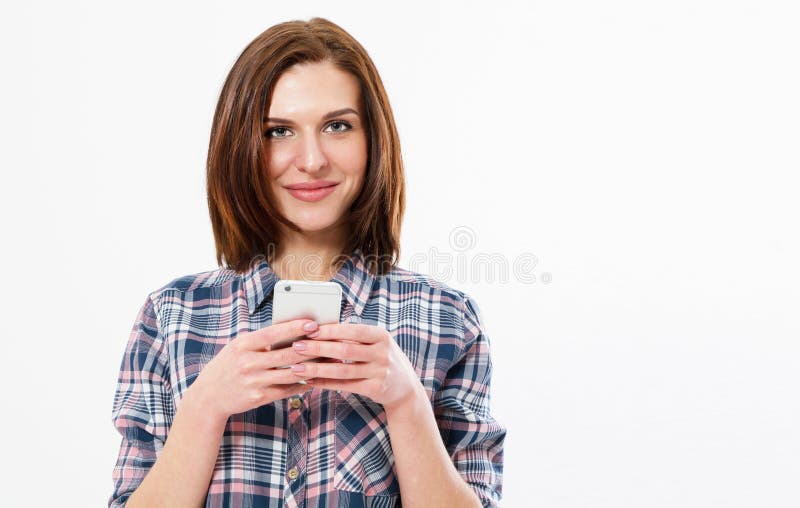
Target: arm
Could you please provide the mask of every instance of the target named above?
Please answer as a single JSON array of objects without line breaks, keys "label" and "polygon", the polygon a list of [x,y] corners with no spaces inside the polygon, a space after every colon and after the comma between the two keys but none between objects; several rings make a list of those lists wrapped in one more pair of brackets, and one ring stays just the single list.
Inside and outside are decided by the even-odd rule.
[{"label": "arm", "polygon": [[401,404],[385,408],[387,416],[390,439],[395,461],[396,472],[404,507],[482,507],[480,500],[460,476],[448,454],[441,438],[430,402],[421,384],[416,393]]},{"label": "arm", "polygon": [[126,506],[130,508],[139,507],[168,506],[204,506],[225,426],[226,420],[210,418],[203,410],[204,404],[193,396],[190,386],[181,402],[162,452],[158,459],[135,492],[131,495]]},{"label": "arm", "polygon": [[443,383],[434,396],[433,408],[441,434],[441,438],[456,469],[464,480],[479,497],[483,506],[497,506],[502,494],[503,451],[506,429],[491,416],[489,407],[492,366],[490,351],[490,343],[480,316],[480,310],[473,300],[465,295],[463,324],[464,330],[464,349],[460,358],[448,371]]},{"label": "arm", "polygon": [[191,388],[187,390],[175,415],[167,367],[166,353],[159,330],[154,302],[149,297],[140,311],[127,344],[120,371],[113,409],[113,423],[123,437],[113,475],[115,486],[108,507],[134,506],[203,506],[226,421],[210,418],[202,412],[203,401],[197,400]]},{"label": "arm", "polygon": [[463,346],[434,397],[433,407],[418,376],[405,353],[386,330],[378,326],[344,323],[320,325],[318,332],[306,335],[309,340],[296,341],[292,347],[302,354],[351,361],[356,363],[306,363],[293,366],[295,374],[314,387],[358,393],[382,404],[386,413],[396,472],[404,506],[495,506],[501,495],[503,453],[502,449],[506,430],[489,415],[489,391],[491,368],[488,337],[483,333],[477,306],[466,297],[462,304]]},{"label": "arm", "polygon": [[485,333],[477,305],[466,296],[464,304],[464,350],[459,360],[450,368],[442,385],[435,395],[433,408],[423,389],[416,390],[417,395],[398,406],[386,407],[389,430],[404,506],[496,506],[502,491],[503,444],[506,431],[489,413],[489,394],[492,369],[488,337]]}]

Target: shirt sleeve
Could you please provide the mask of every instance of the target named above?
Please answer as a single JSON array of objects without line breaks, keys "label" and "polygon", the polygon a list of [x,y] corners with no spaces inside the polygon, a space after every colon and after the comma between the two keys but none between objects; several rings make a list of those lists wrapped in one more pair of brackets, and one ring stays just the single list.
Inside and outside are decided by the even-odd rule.
[{"label": "shirt sleeve", "polygon": [[490,384],[492,369],[489,338],[485,332],[477,304],[466,295],[464,302],[464,347],[459,359],[448,371],[445,379],[434,399],[434,410],[443,440],[456,468],[470,487],[476,492],[484,506],[497,506],[502,494],[503,445],[507,429],[490,415]]},{"label": "shirt sleeve", "polygon": [[114,490],[108,502],[109,508],[125,506],[130,495],[141,483],[162,450],[174,413],[166,359],[166,351],[159,328],[157,315],[152,298],[148,296],[135,321],[122,358],[113,405],[112,422],[121,436],[121,443],[113,473]]}]

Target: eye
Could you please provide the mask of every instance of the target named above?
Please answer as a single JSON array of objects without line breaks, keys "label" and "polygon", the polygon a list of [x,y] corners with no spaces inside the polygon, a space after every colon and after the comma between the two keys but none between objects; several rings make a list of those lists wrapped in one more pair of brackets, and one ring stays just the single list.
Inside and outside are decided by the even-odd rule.
[{"label": "eye", "polygon": [[[279,126],[268,129],[265,133],[265,137],[273,139],[282,139],[288,137],[288,132],[290,132],[288,128]],[[342,121],[335,121],[328,124],[328,127],[332,127],[339,126],[339,128],[332,129],[331,132],[336,133],[343,133],[353,128],[348,122]]]},{"label": "eye", "polygon": [[342,121],[334,121],[329,124],[329,127],[337,125],[345,126],[344,127],[343,129],[334,129],[333,132],[338,133],[345,132],[352,129],[352,127],[348,122]]},{"label": "eye", "polygon": [[288,131],[288,129],[284,127],[275,127],[270,129],[269,129],[265,132],[265,136],[269,138],[282,138],[287,136],[283,135],[273,136],[273,133],[279,132]]}]

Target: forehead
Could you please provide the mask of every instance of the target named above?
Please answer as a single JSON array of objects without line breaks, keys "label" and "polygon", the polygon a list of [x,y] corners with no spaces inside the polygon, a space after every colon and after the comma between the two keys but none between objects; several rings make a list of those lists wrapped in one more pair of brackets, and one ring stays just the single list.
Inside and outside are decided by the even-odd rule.
[{"label": "forehead", "polygon": [[279,77],[272,92],[267,116],[286,117],[318,116],[336,109],[351,107],[360,112],[360,89],[358,79],[353,75],[342,70],[330,63],[305,63],[292,66]]}]

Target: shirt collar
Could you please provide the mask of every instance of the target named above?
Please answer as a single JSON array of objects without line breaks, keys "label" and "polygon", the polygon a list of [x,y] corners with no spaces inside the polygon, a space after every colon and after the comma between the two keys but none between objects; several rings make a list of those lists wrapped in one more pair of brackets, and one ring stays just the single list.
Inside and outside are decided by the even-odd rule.
[{"label": "shirt collar", "polygon": [[[341,266],[331,280],[341,284],[344,296],[354,308],[354,313],[360,317],[363,310],[371,294],[374,278],[366,266],[363,253],[356,248],[353,252]],[[271,268],[263,254],[255,257],[249,268],[242,276],[243,283],[248,309],[251,315],[256,311],[271,292],[279,278]]]}]

